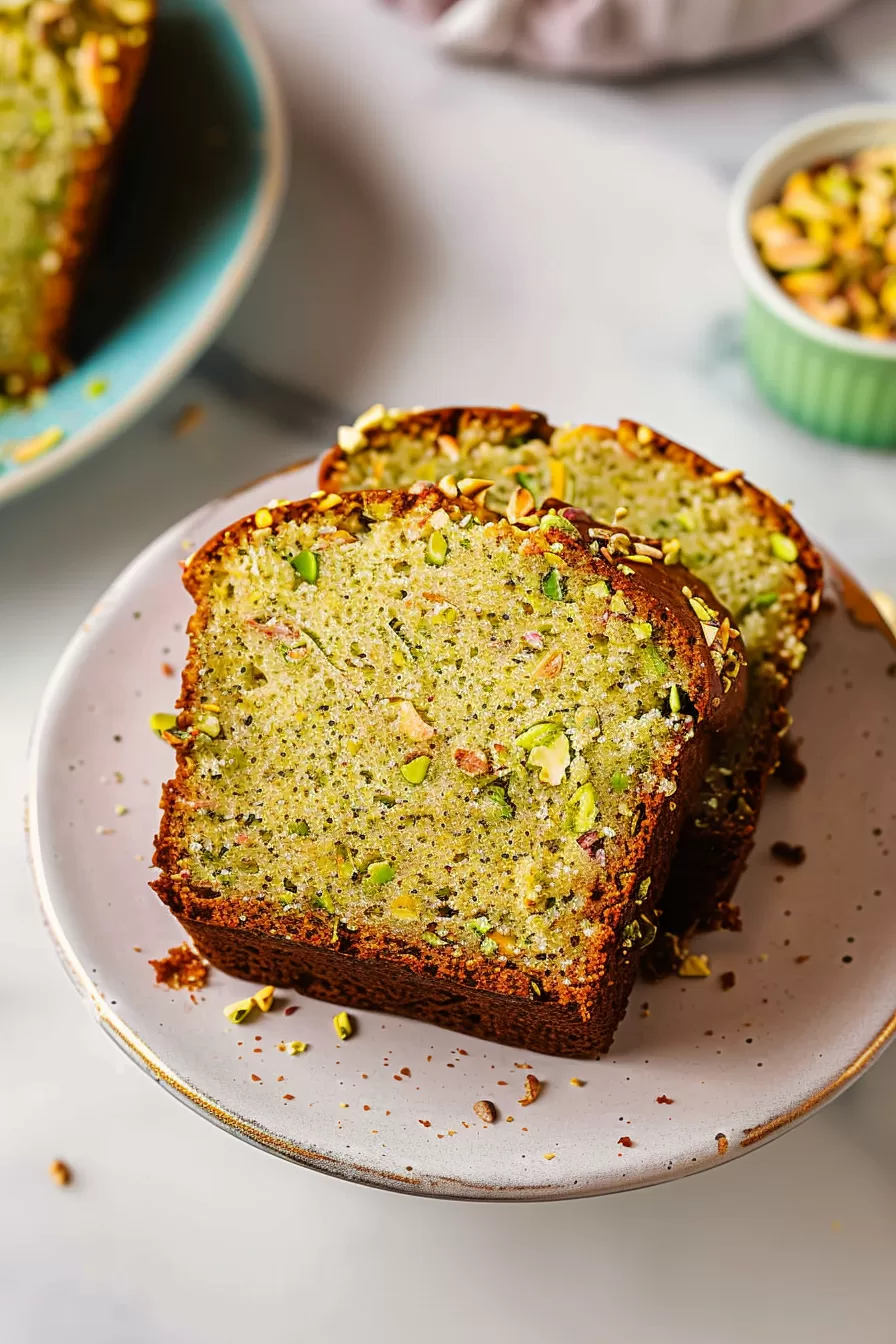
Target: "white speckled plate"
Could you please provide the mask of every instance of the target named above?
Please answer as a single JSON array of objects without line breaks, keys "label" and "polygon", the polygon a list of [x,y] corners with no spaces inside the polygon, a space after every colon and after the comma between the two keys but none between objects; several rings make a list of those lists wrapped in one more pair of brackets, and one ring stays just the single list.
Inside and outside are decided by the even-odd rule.
[{"label": "white speckled plate", "polygon": [[[637,985],[613,1052],[598,1062],[573,1062],[524,1054],[402,1019],[358,1012],[356,1035],[340,1044],[331,1026],[333,1007],[283,991],[269,1014],[237,1028],[220,1011],[247,990],[216,971],[198,999],[157,986],[147,961],[182,940],[179,927],[147,885],[161,783],[173,769],[172,751],[147,729],[149,712],[172,708],[178,684],[162,665],[180,666],[191,604],[181,586],[179,561],[214,531],[274,497],[301,497],[315,488],[315,468],[306,465],[251,487],[234,499],[213,503],[161,537],[129,567],[99,603],[65,653],[48,687],[34,734],[30,785],[31,849],[46,920],[64,963],[108,1032],[163,1085],[221,1126],[271,1152],[344,1178],[422,1194],[489,1199],[549,1199],[613,1191],[670,1179],[731,1159],[792,1125],[834,1096],[872,1062],[896,1028],[896,919],[891,892],[896,844],[896,654],[870,602],[845,579],[828,584],[836,605],[819,616],[814,649],[799,680],[792,706],[809,779],[798,791],[772,785],[753,858],[739,892],[747,929],[702,940],[715,971],[711,978]],[[783,867],[768,855],[776,839],[806,846],[808,858],[800,867]],[[520,1107],[523,1077],[531,1069],[546,1085],[535,1105]],[[485,1128],[470,1109],[483,1097],[498,1106],[499,1123]],[[297,1037],[311,1044],[305,1055],[287,1056],[277,1044]],[[734,972],[735,986],[724,992],[720,973]]]}]

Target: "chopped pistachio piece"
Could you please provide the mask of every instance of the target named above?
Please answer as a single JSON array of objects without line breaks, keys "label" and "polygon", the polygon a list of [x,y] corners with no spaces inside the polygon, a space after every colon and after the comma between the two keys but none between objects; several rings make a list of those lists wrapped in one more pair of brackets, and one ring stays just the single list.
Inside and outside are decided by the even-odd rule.
[{"label": "chopped pistachio piece", "polygon": [[609,585],[606,580],[601,579],[588,586],[587,593],[592,594],[596,597],[607,598],[610,594],[610,590]]},{"label": "chopped pistachio piece", "polygon": [[430,946],[437,947],[446,945],[445,940],[441,938],[433,932],[427,930],[420,934],[421,941]]},{"label": "chopped pistachio piece", "polygon": [[478,916],[468,920],[467,925],[470,930],[481,935],[488,934],[492,929],[491,921],[485,916]]},{"label": "chopped pistachio piece", "polygon": [[319,572],[319,560],[316,553],[306,548],[290,559],[290,563],[298,575],[307,583],[313,585],[317,583]]},{"label": "chopped pistachio piece", "polygon": [[716,614],[707,605],[703,600],[698,597],[691,596],[689,599],[689,604],[701,622],[712,622]]},{"label": "chopped pistachio piece", "polygon": [[579,534],[578,530],[572,522],[558,514],[553,512],[549,512],[542,517],[539,526],[540,530],[559,530],[572,535],[578,538]]},{"label": "chopped pistachio piece", "polygon": [[345,847],[341,845],[337,847],[337,855],[336,864],[338,877],[342,881],[351,881],[355,876],[357,871],[351,856]]},{"label": "chopped pistachio piece", "polygon": [[[31,436],[18,440],[13,440],[0,445],[0,459],[9,455],[15,463],[24,464],[33,461],[51,449],[65,437],[65,432],[60,426],[52,426]],[[7,388],[11,379],[7,379]]]},{"label": "chopped pistachio piece", "polygon": [[366,446],[367,441],[364,433],[353,426],[339,426],[337,433],[337,442],[340,449],[349,454],[356,452]]},{"label": "chopped pistachio piece", "polygon": [[379,885],[384,885],[394,880],[396,875],[394,867],[387,861],[374,861],[367,866],[367,875],[374,884]]},{"label": "chopped pistachio piece", "polygon": [[557,648],[546,652],[538,661],[532,670],[532,678],[539,680],[551,680],[558,676],[563,669],[564,659],[564,654],[562,649]]},{"label": "chopped pistachio piece", "polygon": [[329,914],[334,915],[336,912],[335,902],[332,896],[327,892],[323,892],[313,898],[313,904],[319,908],[326,910]]},{"label": "chopped pistachio piece", "polygon": [[399,731],[413,741],[424,742],[435,736],[436,730],[423,719],[412,702],[407,700],[399,701],[397,724]]},{"label": "chopped pistachio piece", "polygon": [[430,765],[430,757],[426,755],[421,755],[405,763],[400,766],[400,772],[407,782],[413,785],[419,785],[423,783],[428,773]]},{"label": "chopped pistachio piece", "polygon": [[544,596],[553,601],[563,601],[565,597],[565,583],[563,577],[556,568],[552,567],[542,579],[541,587]]},{"label": "chopped pistachio piece", "polygon": [[353,423],[353,428],[363,433],[367,430],[378,426],[388,417],[384,404],[378,403],[371,406],[357,417]]},{"label": "chopped pistachio piece", "polygon": [[199,732],[209,737],[214,738],[219,737],[221,730],[221,726],[218,717],[214,714],[208,713],[201,715],[194,720],[194,725]]},{"label": "chopped pistachio piece", "polygon": [[544,722],[535,724],[518,735],[514,740],[515,745],[524,750],[529,750],[536,747],[547,744],[562,732],[561,725],[554,723]]},{"label": "chopped pistachio piece", "polygon": [[556,786],[562,782],[571,759],[569,738],[561,731],[547,743],[535,747],[529,753],[527,765],[538,769],[540,782]]},{"label": "chopped pistachio piece", "polygon": [[333,1022],[334,1028],[340,1040],[345,1041],[353,1034],[353,1022],[349,1015],[346,1011],[342,1011],[333,1016]]},{"label": "chopped pistachio piece", "polygon": [[643,652],[649,668],[654,673],[660,677],[664,676],[668,670],[665,662],[654,644],[648,641],[643,648]]},{"label": "chopped pistachio piece", "polygon": [[149,720],[150,728],[156,735],[160,736],[164,733],[169,731],[175,727],[177,723],[177,715],[172,713],[156,712],[151,715]]},{"label": "chopped pistachio piece", "polygon": [[260,1011],[266,1013],[270,1008],[272,1004],[275,992],[274,986],[268,985],[257,991],[251,997],[252,1001]]},{"label": "chopped pistachio piece", "polygon": [[569,827],[572,834],[578,836],[592,829],[597,818],[597,801],[595,791],[591,783],[586,782],[573,793],[568,809]]},{"label": "chopped pistachio piece", "polygon": [[614,792],[620,793],[625,791],[628,787],[628,781],[626,777],[622,772],[616,771],[611,778],[611,787]]},{"label": "chopped pistachio piece", "polygon": [[639,943],[641,930],[637,919],[623,926],[622,933],[622,944],[624,948],[631,948],[635,946]]},{"label": "chopped pistachio piece", "polygon": [[658,930],[657,926],[653,920],[642,912],[639,916],[640,928],[641,935],[638,950],[643,951],[655,941]]},{"label": "chopped pistachio piece", "polygon": [[481,791],[481,796],[493,806],[499,817],[503,819],[512,819],[515,814],[515,810],[507,795],[506,786],[499,783],[495,783],[485,786]]},{"label": "chopped pistachio piece", "polygon": [[286,1052],[290,1055],[294,1056],[305,1052],[308,1048],[306,1042],[297,1040],[286,1043]]},{"label": "chopped pistachio piece", "polygon": [[223,1011],[228,1020],[237,1025],[243,1022],[247,1019],[257,1006],[252,998],[248,998],[243,1000],[237,1001],[225,1007]]},{"label": "chopped pistachio piece", "polygon": [[764,610],[773,606],[778,600],[779,594],[775,592],[764,592],[759,594],[753,599],[751,604],[754,609],[759,610]]},{"label": "chopped pistachio piece", "polygon": [[482,940],[480,947],[481,952],[486,956],[493,956],[498,950],[498,944],[494,939],[487,937]]},{"label": "chopped pistachio piece", "polygon": [[680,690],[676,683],[670,687],[669,696],[669,703],[670,709],[673,714],[680,714],[682,705]]},{"label": "chopped pistachio piece", "polygon": [[797,238],[765,243],[762,248],[762,258],[770,269],[782,272],[802,271],[822,266],[830,259],[830,250],[821,243],[808,238]]},{"label": "chopped pistachio piece", "polygon": [[685,978],[698,978],[709,977],[712,973],[708,954],[688,954],[681,963],[676,971],[679,976]]},{"label": "chopped pistachio piece", "polygon": [[404,921],[410,921],[419,919],[419,906],[416,898],[410,893],[400,893],[391,901],[389,912],[392,917]]},{"label": "chopped pistachio piece", "polygon": [[443,566],[446,562],[448,551],[447,541],[441,532],[433,531],[429,537],[426,546],[424,558],[428,564],[438,567]]},{"label": "chopped pistachio piece", "polygon": [[770,540],[771,549],[775,557],[786,563],[791,563],[797,560],[798,548],[793,539],[780,532],[772,532]]}]

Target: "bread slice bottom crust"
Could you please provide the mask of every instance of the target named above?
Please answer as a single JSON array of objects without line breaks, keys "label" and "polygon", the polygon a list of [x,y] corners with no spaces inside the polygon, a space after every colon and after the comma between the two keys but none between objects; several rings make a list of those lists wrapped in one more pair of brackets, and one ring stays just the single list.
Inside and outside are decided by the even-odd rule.
[{"label": "bread slice bottom crust", "polygon": [[[208,922],[180,912],[178,898],[170,899],[160,882],[155,889],[165,898],[200,953],[222,972],[256,984],[274,984],[334,1004],[416,1018],[450,1030],[531,1052],[575,1059],[595,1058],[609,1051],[630,997],[637,970],[637,958],[616,941],[605,963],[598,995],[586,1009],[577,1002],[560,1003],[548,995],[495,993],[477,984],[472,974],[468,982],[439,978],[428,965],[399,946],[380,948],[366,956],[346,956],[346,949],[298,941],[260,931]],[[642,868],[652,872],[656,890],[662,891],[684,817],[684,809],[664,810]],[[679,775],[678,798],[692,797],[706,768],[711,747],[704,736]]]}]

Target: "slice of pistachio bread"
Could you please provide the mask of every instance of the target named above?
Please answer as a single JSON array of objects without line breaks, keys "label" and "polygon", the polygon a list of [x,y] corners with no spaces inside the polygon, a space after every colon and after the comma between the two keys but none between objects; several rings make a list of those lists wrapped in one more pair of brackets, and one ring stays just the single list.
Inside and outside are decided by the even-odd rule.
[{"label": "slice of pistachio bread", "polygon": [[0,227],[0,390],[15,397],[35,385],[47,383],[65,367],[65,339],[80,270],[96,232],[118,142],[146,65],[155,10],[155,0],[4,0],[0,7],[0,187],[3,203]]},{"label": "slice of pistachio bread", "polygon": [[553,429],[541,414],[521,409],[458,408],[404,413],[376,407],[340,432],[339,442],[323,460],[320,485],[330,491],[400,486],[417,479],[437,480],[446,473],[493,479],[490,507],[507,508],[513,489],[522,485],[540,502],[549,494],[608,519],[622,506],[628,526],[663,540],[664,547],[710,586],[741,629],[749,662],[749,700],[744,718],[717,753],[683,833],[664,898],[663,935],[651,953],[656,968],[682,954],[681,938],[696,929],[739,928],[739,912],[731,900],[750,851],[766,783],[778,763],[781,736],[790,721],[785,708],[792,677],[803,660],[808,627],[822,596],[822,561],[789,510],[745,480],[741,472],[718,469],[713,463],[642,425],[623,420],[616,430],[591,425]]},{"label": "slice of pistachio bread", "polygon": [[484,481],[470,480],[400,492],[329,494],[261,510],[213,538],[187,565],[184,582],[196,601],[176,729],[177,773],[164,790],[155,887],[207,958],[228,972],[352,1005],[392,1010],[532,1050],[586,1057],[607,1048],[627,1002],[638,950],[653,934],[655,908],[680,826],[706,768],[712,733],[734,723],[746,698],[743,651],[729,621],[682,567],[662,565],[662,549],[612,527],[601,530],[598,554],[581,537],[582,518],[541,511],[519,496],[513,522],[483,508]]}]

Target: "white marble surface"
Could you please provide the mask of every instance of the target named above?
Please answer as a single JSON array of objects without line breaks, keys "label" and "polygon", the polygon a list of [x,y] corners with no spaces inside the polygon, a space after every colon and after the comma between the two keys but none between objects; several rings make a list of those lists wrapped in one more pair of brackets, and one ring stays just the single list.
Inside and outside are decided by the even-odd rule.
[{"label": "white marble surface", "polygon": [[[896,94],[896,5],[878,0],[781,53],[726,68],[612,87],[538,81],[507,71],[440,64],[421,33],[379,6],[350,0],[254,0],[284,79],[295,135],[294,179],[281,229],[257,283],[217,348],[181,388],[109,449],[0,516],[0,898],[4,904],[0,1001],[0,1335],[11,1344],[298,1341],[574,1340],[768,1342],[894,1339],[891,1284],[894,1252],[896,1051],[842,1099],[780,1141],[725,1169],[659,1189],[568,1205],[513,1207],[436,1204],[342,1185],[252,1151],[179,1106],[123,1059],[79,1007],[38,919],[20,831],[29,722],[52,664],[90,604],[140,545],[210,495],[315,450],[341,413],[370,403],[524,398],[558,418],[640,415],[797,500],[800,516],[870,586],[896,590],[896,460],[817,443],[779,421],[756,400],[739,359],[737,289],[723,237],[726,187],[746,153],[790,118],[835,102]],[[197,399],[207,406],[207,422],[187,439],[169,434],[176,409]],[[73,1165],[77,1183],[60,1191],[45,1174],[56,1155]]]}]

